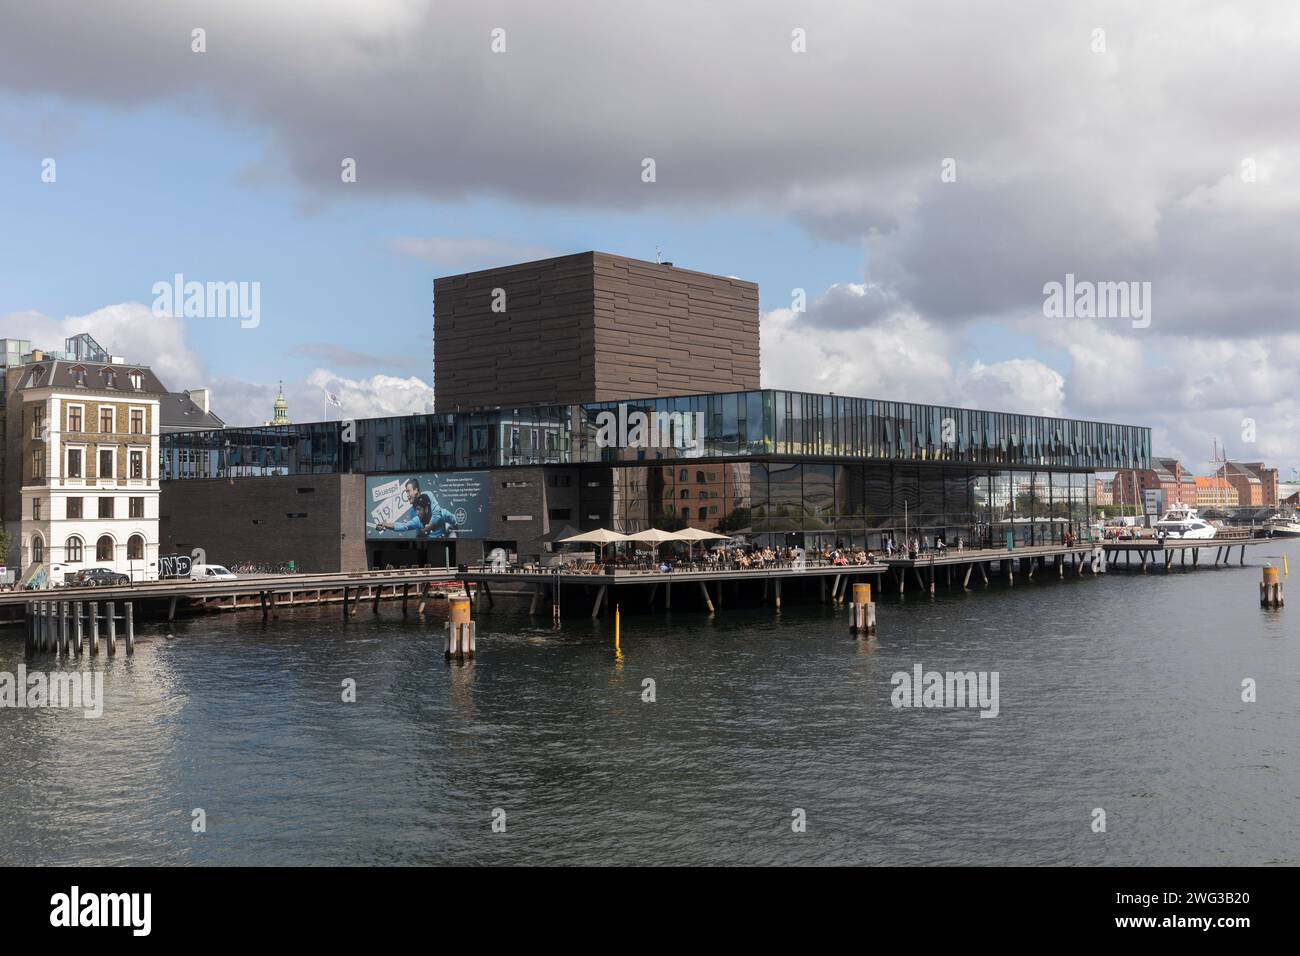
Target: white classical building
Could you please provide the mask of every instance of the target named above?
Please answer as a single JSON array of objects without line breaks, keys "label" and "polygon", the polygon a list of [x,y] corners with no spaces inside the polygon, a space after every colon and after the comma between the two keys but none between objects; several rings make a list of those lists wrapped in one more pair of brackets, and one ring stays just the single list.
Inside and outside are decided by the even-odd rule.
[{"label": "white classical building", "polygon": [[24,577],[39,565],[54,582],[78,570],[101,567],[129,575],[134,580],[153,580],[158,576],[158,550],[160,401],[167,391],[151,370],[107,355],[86,336],[91,345],[69,359],[67,352],[51,358],[35,350],[24,364],[6,371],[7,459],[6,471],[21,468],[20,560]]}]

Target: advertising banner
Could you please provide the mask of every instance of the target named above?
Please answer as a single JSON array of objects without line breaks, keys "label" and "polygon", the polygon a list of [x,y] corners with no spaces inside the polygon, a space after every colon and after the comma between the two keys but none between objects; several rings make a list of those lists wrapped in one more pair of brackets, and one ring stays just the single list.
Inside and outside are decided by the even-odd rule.
[{"label": "advertising banner", "polygon": [[487,472],[419,473],[407,476],[366,476],[366,537],[370,540],[425,540],[459,538],[484,539],[488,531],[488,499],[489,477]]}]

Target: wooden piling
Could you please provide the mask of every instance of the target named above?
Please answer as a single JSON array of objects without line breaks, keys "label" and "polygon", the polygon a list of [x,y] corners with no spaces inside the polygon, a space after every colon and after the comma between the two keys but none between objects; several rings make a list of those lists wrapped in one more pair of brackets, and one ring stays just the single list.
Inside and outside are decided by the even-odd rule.
[{"label": "wooden piling", "polygon": [[444,654],[447,659],[455,658],[461,660],[475,655],[476,645],[475,623],[472,619],[472,605],[469,599],[456,597],[449,600],[449,618],[445,625],[445,633]]},{"label": "wooden piling", "polygon": [[84,632],[83,621],[84,607],[82,601],[76,601],[74,606],[76,654],[79,656],[84,654]]},{"label": "wooden piling", "polygon": [[110,601],[106,603],[107,635],[107,648],[108,656],[113,657],[116,652],[116,619],[115,615],[116,607],[116,602]]},{"label": "wooden piling", "polygon": [[127,600],[124,604],[126,637],[125,642],[127,655],[132,656],[134,652],[134,632],[133,609],[133,602]]},{"label": "wooden piling", "polygon": [[1259,586],[1261,607],[1272,608],[1280,608],[1285,605],[1283,587],[1278,569],[1270,564],[1265,564],[1262,570],[1262,578]]},{"label": "wooden piling", "polygon": [[876,607],[871,598],[871,583],[852,584],[852,603],[850,607],[850,632],[871,635],[876,634]]},{"label": "wooden piling", "polygon": [[[711,614],[715,613],[714,605],[711,599],[706,585],[704,581],[700,581],[699,584],[703,598],[709,613]],[[602,594],[604,589],[602,587]]]},{"label": "wooden piling", "polygon": [[99,603],[93,600],[90,604],[90,621],[91,625],[90,642],[90,652],[92,657],[98,655],[99,651]]}]

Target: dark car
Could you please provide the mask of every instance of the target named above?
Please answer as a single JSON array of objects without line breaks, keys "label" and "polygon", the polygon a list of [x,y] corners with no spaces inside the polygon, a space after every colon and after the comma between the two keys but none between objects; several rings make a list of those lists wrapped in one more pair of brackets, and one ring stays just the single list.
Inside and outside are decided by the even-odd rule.
[{"label": "dark car", "polygon": [[127,575],[115,572],[107,568],[89,568],[77,572],[67,577],[65,582],[68,587],[88,587],[130,585],[130,579]]}]

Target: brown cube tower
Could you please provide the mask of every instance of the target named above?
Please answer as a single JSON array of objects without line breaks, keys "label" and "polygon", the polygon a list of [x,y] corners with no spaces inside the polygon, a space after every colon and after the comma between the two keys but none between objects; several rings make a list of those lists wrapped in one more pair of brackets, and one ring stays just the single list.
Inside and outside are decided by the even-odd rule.
[{"label": "brown cube tower", "polygon": [[434,287],[434,364],[435,410],[441,412],[484,408],[611,401],[633,398],[747,390],[759,388],[759,339],[758,286],[753,282],[675,268],[671,263],[656,263],[597,252],[587,252],[435,279]]}]

